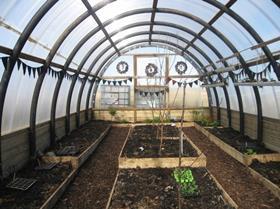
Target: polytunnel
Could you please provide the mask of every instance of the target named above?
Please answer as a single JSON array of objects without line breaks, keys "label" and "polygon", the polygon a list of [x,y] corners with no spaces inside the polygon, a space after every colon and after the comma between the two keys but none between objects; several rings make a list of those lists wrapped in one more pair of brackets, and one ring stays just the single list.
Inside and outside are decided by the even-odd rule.
[{"label": "polytunnel", "polygon": [[272,0],[107,0],[0,0],[0,131],[0,208],[11,209],[48,209],[53,208],[90,209],[154,209],[177,208],[214,209],[234,208],[249,209],[280,208],[280,86],[280,0]]}]

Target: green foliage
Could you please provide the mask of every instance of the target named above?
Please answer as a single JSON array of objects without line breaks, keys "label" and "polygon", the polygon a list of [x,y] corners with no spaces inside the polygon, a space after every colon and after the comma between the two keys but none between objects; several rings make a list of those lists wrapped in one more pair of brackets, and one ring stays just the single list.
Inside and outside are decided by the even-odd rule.
[{"label": "green foliage", "polygon": [[109,113],[112,117],[116,115],[117,114],[117,110],[113,107],[109,107],[109,109],[108,107]]},{"label": "green foliage", "polygon": [[181,186],[181,191],[182,195],[186,197],[197,196],[199,192],[198,189],[198,185],[197,185],[193,175],[191,169],[175,169],[172,175],[177,183]]},{"label": "green foliage", "polygon": [[[160,117],[155,117],[152,119],[145,119],[144,122],[147,123],[161,123],[161,120]],[[166,120],[165,118],[162,122],[165,123],[170,123],[171,121],[168,117]]]},{"label": "green foliage", "polygon": [[200,120],[202,115],[201,116],[201,112],[193,110],[195,111],[192,112],[193,116],[193,120],[195,121],[199,121]]},{"label": "green foliage", "polygon": [[130,122],[125,119],[123,119],[119,121],[121,122],[119,123],[128,123]]},{"label": "green foliage", "polygon": [[245,152],[246,155],[252,155],[257,154],[255,150],[250,148],[247,148]]},{"label": "green foliage", "polygon": [[196,121],[198,123],[202,126],[206,126],[218,128],[216,127],[220,126],[220,122],[215,120],[213,121],[207,118],[203,118],[203,116],[200,120]]}]

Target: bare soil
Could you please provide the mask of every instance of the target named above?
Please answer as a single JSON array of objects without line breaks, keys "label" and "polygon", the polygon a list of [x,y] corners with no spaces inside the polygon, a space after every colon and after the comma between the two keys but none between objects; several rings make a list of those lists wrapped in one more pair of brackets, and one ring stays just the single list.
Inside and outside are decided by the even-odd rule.
[{"label": "bare soil", "polygon": [[75,155],[76,157],[80,154],[90,146],[94,141],[98,139],[98,138],[106,129],[109,125],[109,122],[103,121],[94,121],[86,124],[80,127],[79,129],[75,130],[68,136],[63,137],[60,141],[58,141],[55,147],[48,150],[49,151],[54,151],[57,155],[57,153],[60,149],[65,147],[68,146],[75,146],[78,151]]},{"label": "bare soil", "polygon": [[266,178],[268,179],[279,187],[280,187],[280,162],[272,162],[262,163],[256,160],[254,160],[250,166],[252,168],[258,172]]},{"label": "bare soil", "polygon": [[68,188],[62,197],[58,202],[54,208],[57,209],[105,209],[118,169],[118,157],[124,142],[128,133],[129,128],[123,127],[112,127],[110,131],[104,140],[100,144],[93,154],[82,167],[79,172],[72,184]]},{"label": "bare soil", "polygon": [[255,151],[257,155],[258,154],[263,154],[272,153],[274,152],[266,148],[265,147],[264,145],[260,143],[256,140],[251,139],[249,136],[243,136],[237,131],[231,128],[208,128],[207,130],[213,134],[218,137],[223,141],[233,147],[239,151],[243,153],[246,153],[247,149],[251,149]]},{"label": "bare soil", "polygon": [[0,208],[7,209],[37,209],[41,207],[44,203],[59,186],[67,177],[70,173],[72,171],[69,164],[60,164],[50,170],[46,171],[39,171],[35,170],[36,165],[31,163],[16,174],[16,177],[25,178],[36,179],[37,181],[33,186],[26,191],[17,190],[4,187],[12,180],[12,176],[11,178],[4,180],[0,186]]},{"label": "bare soil", "polygon": [[[179,139],[163,139],[163,142],[161,152],[159,152],[160,148],[160,138],[157,138],[157,131],[158,127],[151,125],[147,125],[143,126],[135,126],[133,130],[128,139],[123,151],[122,156],[132,158],[132,157],[137,158],[146,158],[169,157],[178,157],[179,149]],[[184,152],[183,157],[194,157],[198,156],[197,152],[187,140],[184,140],[183,148]],[[179,137],[179,132],[177,128],[172,126],[163,126],[163,136],[172,137]]]},{"label": "bare soil", "polygon": [[[154,168],[152,169],[121,169],[111,202],[110,209],[178,209],[178,186],[172,176],[173,169]],[[221,193],[205,168],[192,168],[192,172],[199,189],[199,195],[194,197],[181,197],[181,204],[182,208],[195,209],[207,209],[211,208],[220,209],[232,208],[224,202],[221,195]]]},{"label": "bare soil", "polygon": [[232,198],[236,202],[240,209],[269,209],[276,209],[280,208],[280,201],[267,189],[260,183],[253,178],[250,173],[248,168],[247,168],[236,160],[224,152],[207,138],[205,135],[198,131],[193,127],[188,128],[183,128],[185,133],[207,157],[207,168],[216,178],[219,182]]}]

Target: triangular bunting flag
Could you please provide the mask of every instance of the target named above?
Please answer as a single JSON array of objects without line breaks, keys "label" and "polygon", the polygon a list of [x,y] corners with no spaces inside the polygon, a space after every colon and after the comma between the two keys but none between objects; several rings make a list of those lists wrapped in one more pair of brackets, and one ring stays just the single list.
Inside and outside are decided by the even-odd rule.
[{"label": "triangular bunting flag", "polygon": [[193,82],[190,82],[189,85],[191,88],[193,84]]},{"label": "triangular bunting flag", "polygon": [[128,79],[131,83],[132,81],[132,77],[129,77]]},{"label": "triangular bunting flag", "polygon": [[144,95],[147,96],[148,94],[148,92],[144,92]]},{"label": "triangular bunting flag", "polygon": [[177,82],[179,88],[180,86],[181,88],[182,82]]},{"label": "triangular bunting flag", "polygon": [[127,80],[123,80],[124,83],[127,84]]},{"label": "triangular bunting flag", "polygon": [[107,81],[108,83],[109,86],[111,83],[111,81]]},{"label": "triangular bunting flag", "polygon": [[2,62],[6,70],[7,67],[7,65],[9,58],[10,57],[2,57]]},{"label": "triangular bunting flag", "polygon": [[29,66],[27,66],[27,68],[29,76],[31,75],[32,68]]},{"label": "triangular bunting flag", "polygon": [[195,80],[194,82],[197,86],[198,84],[198,80]]},{"label": "triangular bunting flag", "polygon": [[154,93],[153,92],[149,92],[150,96],[153,96]]},{"label": "triangular bunting flag", "polygon": [[33,73],[33,76],[35,79],[37,68],[31,68]]},{"label": "triangular bunting flag", "polygon": [[176,80],[172,80],[172,84],[175,85],[176,84]]},{"label": "triangular bunting flag", "polygon": [[122,81],[118,81],[118,83],[121,87],[122,84]]},{"label": "triangular bunting flag", "polygon": [[105,78],[103,81],[102,79],[102,83],[105,84],[106,82]]},{"label": "triangular bunting flag", "polygon": [[155,92],[156,96],[159,96],[159,92]]},{"label": "triangular bunting flag", "polygon": [[17,66],[18,70],[20,70],[21,62],[21,60],[19,58],[17,61]]}]

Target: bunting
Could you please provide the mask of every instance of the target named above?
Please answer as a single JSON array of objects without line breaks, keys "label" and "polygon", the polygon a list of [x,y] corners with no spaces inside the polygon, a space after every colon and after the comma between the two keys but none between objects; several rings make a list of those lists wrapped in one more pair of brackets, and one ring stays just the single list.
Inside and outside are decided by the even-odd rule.
[{"label": "bunting", "polygon": [[154,95],[158,97],[158,96],[166,94],[165,93],[165,91],[164,90],[152,92],[153,91],[144,91],[138,90],[140,96],[147,97],[148,95],[153,96]]},{"label": "bunting", "polygon": [[172,85],[176,85],[177,83],[178,87],[182,87],[183,84],[183,86],[187,86],[189,85],[191,87],[194,85],[192,84],[199,85],[200,81],[201,83],[201,78],[197,80],[191,82],[185,83],[187,82],[182,82],[174,80],[170,78],[166,79],[166,80],[168,84],[171,80],[172,84]]}]

